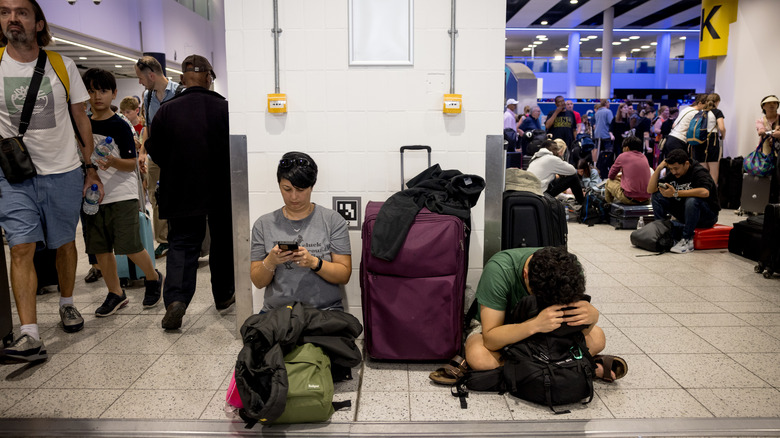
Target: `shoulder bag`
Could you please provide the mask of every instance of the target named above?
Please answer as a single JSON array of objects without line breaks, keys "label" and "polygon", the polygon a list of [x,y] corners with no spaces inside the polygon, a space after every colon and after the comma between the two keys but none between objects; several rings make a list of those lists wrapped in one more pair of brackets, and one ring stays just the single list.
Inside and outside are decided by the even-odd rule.
[{"label": "shoulder bag", "polygon": [[41,81],[44,73],[44,69],[47,56],[44,50],[40,50],[37,62],[26,97],[21,116],[18,136],[0,139],[0,167],[9,183],[14,184],[20,183],[37,175],[36,171],[28,150],[23,141],[23,137],[29,125]]}]

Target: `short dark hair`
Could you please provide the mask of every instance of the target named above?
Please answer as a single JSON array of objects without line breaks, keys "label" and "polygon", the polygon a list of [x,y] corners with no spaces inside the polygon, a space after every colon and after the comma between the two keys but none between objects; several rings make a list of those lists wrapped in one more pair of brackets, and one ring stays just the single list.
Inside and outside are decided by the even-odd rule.
[{"label": "short dark hair", "polygon": [[85,86],[88,90],[105,90],[116,91],[116,80],[113,74],[109,71],[97,68],[90,68],[84,73],[82,78]]},{"label": "short dark hair", "polygon": [[670,113],[670,116],[675,114],[679,114],[679,108],[677,107],[673,107],[669,109]]},{"label": "short dark hair", "polygon": [[690,161],[690,157],[686,151],[682,149],[674,149],[668,154],[665,160],[668,164],[683,164]]},{"label": "short dark hair", "polygon": [[317,180],[318,169],[316,163],[307,153],[293,151],[285,153],[279,163],[277,170],[277,182],[281,182],[281,179],[287,179],[297,188],[304,189],[314,186]]},{"label": "short dark hair", "polygon": [[556,141],[551,139],[548,139],[543,141],[540,147],[543,148],[550,150],[555,153],[559,150],[559,147]]},{"label": "short dark hair", "polygon": [[[45,47],[51,43],[52,38],[47,21],[42,9],[36,0],[28,0],[34,12],[35,18],[35,24],[39,21],[43,21],[43,26],[42,30],[36,33],[36,39],[38,46]],[[0,31],[0,42],[4,46],[8,45],[8,40],[4,33]]]},{"label": "short dark hair", "polygon": [[571,303],[582,300],[585,296],[586,282],[583,268],[579,262],[576,255],[570,253],[563,247],[545,247],[535,252],[528,263],[528,280],[531,291],[536,298],[542,308],[554,305]]},{"label": "short dark hair", "polygon": [[643,147],[642,140],[635,136],[630,136],[623,139],[622,147],[628,147],[630,150],[635,151],[642,152]]}]

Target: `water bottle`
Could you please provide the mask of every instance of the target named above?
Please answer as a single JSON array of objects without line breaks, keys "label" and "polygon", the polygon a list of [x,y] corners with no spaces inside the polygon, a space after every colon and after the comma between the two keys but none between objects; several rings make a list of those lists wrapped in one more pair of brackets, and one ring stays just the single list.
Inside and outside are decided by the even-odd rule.
[{"label": "water bottle", "polygon": [[640,229],[645,225],[644,218],[643,216],[640,216],[639,221],[638,219],[637,229]]},{"label": "water bottle", "polygon": [[113,148],[113,139],[109,136],[104,139],[99,143],[95,146],[94,151],[92,155],[92,161],[94,162],[101,159],[105,159],[111,152]]},{"label": "water bottle", "polygon": [[98,201],[100,197],[97,184],[93,184],[87,191],[86,195],[83,202],[83,210],[85,214],[89,215],[93,215],[97,213],[99,208]]}]

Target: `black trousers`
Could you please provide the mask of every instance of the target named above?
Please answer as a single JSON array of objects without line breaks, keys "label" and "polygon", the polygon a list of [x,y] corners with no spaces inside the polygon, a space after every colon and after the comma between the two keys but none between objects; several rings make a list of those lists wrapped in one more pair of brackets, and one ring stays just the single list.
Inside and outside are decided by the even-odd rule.
[{"label": "black trousers", "polygon": [[169,231],[168,237],[169,247],[167,255],[167,267],[163,295],[166,308],[172,302],[179,301],[189,305],[195,293],[197,278],[198,261],[201,250],[201,245],[205,236],[207,220],[211,237],[209,256],[209,264],[211,275],[212,294],[216,304],[228,300],[235,292],[233,250],[232,217],[229,208],[226,212],[217,212],[207,215],[168,219]]},{"label": "black trousers", "polygon": [[568,176],[561,176],[552,180],[549,184],[546,193],[547,193],[554,197],[563,192],[568,188],[571,189],[577,203],[582,204],[584,201],[584,196],[582,187],[578,176],[576,173]]}]

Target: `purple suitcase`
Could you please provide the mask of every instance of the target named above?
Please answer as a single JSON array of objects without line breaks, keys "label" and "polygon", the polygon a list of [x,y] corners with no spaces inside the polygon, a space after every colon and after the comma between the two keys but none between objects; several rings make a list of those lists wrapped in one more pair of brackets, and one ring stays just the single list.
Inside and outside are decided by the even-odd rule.
[{"label": "purple suitcase", "polygon": [[362,258],[360,266],[360,283],[367,352],[372,358],[392,360],[426,360],[449,359],[460,352],[462,343],[463,305],[466,276],[464,242],[466,234],[463,221],[455,216],[435,214],[424,208],[418,213],[402,248],[394,260],[390,262],[373,257],[370,250],[373,226],[383,202],[369,202],[366,207],[365,220],[362,230]]}]

